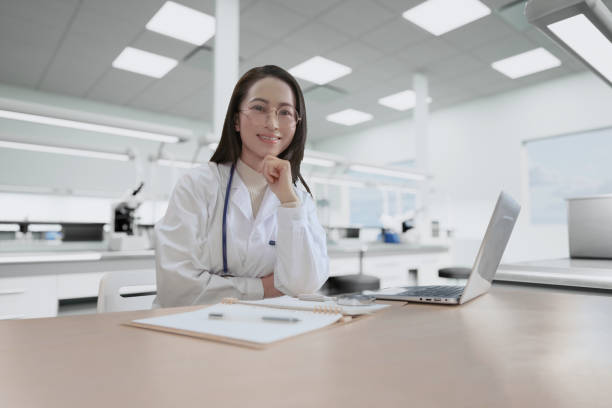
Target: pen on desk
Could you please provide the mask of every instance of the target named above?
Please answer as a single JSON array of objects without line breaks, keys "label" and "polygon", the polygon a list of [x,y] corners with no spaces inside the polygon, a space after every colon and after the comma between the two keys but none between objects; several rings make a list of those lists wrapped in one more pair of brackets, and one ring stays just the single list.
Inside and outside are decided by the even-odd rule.
[{"label": "pen on desk", "polygon": [[[291,317],[271,316],[262,316],[261,319],[265,321],[284,323],[295,323],[300,322],[300,319]],[[212,312],[208,314],[208,318],[211,319],[224,319],[226,316],[222,313],[218,313]]]}]

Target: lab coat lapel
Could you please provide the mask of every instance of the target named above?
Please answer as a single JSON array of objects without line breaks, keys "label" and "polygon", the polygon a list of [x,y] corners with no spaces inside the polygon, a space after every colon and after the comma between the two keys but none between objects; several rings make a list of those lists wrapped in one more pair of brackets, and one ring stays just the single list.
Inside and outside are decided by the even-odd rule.
[{"label": "lab coat lapel", "polygon": [[264,196],[256,217],[255,222],[257,223],[265,221],[268,217],[275,213],[280,205],[280,201],[277,197],[268,186],[265,191]]},{"label": "lab coat lapel", "polygon": [[249,193],[246,186],[240,177],[237,171],[235,171],[231,189],[231,203],[239,209],[248,220],[252,220],[252,209],[250,197]]}]

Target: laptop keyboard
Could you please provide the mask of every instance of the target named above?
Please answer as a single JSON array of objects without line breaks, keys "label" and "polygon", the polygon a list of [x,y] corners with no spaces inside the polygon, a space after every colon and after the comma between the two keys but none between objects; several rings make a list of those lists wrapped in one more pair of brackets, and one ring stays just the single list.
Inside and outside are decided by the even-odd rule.
[{"label": "laptop keyboard", "polygon": [[396,295],[403,296],[418,296],[439,297],[456,298],[460,296],[464,290],[464,286],[446,286],[417,286],[409,288],[405,291]]}]

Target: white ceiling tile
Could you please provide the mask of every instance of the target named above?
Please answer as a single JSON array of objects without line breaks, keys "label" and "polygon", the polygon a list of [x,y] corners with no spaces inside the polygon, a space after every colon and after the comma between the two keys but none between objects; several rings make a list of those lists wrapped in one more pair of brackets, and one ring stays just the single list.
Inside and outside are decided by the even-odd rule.
[{"label": "white ceiling tile", "polygon": [[50,62],[60,42],[74,8],[67,8],[57,11],[57,7],[53,8],[57,13],[51,13],[54,21],[41,22],[36,10],[30,11],[32,16],[27,15],[27,10],[22,7],[9,7],[3,3],[0,13],[0,81],[15,84],[35,87],[40,80],[46,68]]},{"label": "white ceiling tile", "polygon": [[96,100],[122,105],[133,98],[137,94],[141,92],[148,86],[154,83],[157,79],[152,78],[142,75],[114,68],[110,68],[92,88],[88,92],[87,97]]},{"label": "white ceiling tile", "polygon": [[423,2],[425,0],[374,0],[378,3],[392,11],[397,12],[399,16],[405,11]]},{"label": "white ceiling tile", "polygon": [[489,42],[510,36],[517,32],[498,16],[492,14],[442,35],[441,38],[462,50],[470,50]]},{"label": "white ceiling tile", "polygon": [[397,51],[410,45],[426,39],[432,38],[432,35],[412,24],[400,17],[360,37],[364,42],[385,53],[391,53]]},{"label": "white ceiling tile", "polygon": [[211,120],[212,114],[212,86],[209,84],[201,88],[200,88],[166,111],[169,113],[192,118],[204,120]]},{"label": "white ceiling tile", "polygon": [[71,54],[71,59],[62,58],[62,54],[58,54],[58,58],[54,59],[53,63],[46,72],[43,80],[39,86],[41,90],[74,96],[85,97],[87,92],[100,77],[107,71],[108,67],[102,64],[94,63],[90,60]]},{"label": "white ceiling tile", "polygon": [[302,53],[299,49],[287,46],[286,44],[279,44],[262,51],[252,58],[243,62],[244,65],[250,67],[266,65],[277,65],[287,70],[311,57],[313,55]]},{"label": "white ceiling tile", "polygon": [[146,24],[166,1],[164,0],[106,0],[102,1],[98,0],[83,0],[79,9],[93,13],[108,22],[120,21],[130,23],[135,27],[143,29]]},{"label": "white ceiling tile", "polygon": [[[124,19],[114,18],[109,19],[109,16],[82,7],[75,17],[69,30],[68,35],[75,35],[84,37],[91,43],[94,48],[102,42],[107,47],[114,47],[117,51],[117,55],[127,46],[131,44],[137,37],[140,32],[144,30],[144,25],[140,26]],[[112,62],[112,60],[108,62],[109,67]]]},{"label": "white ceiling tile", "polygon": [[497,84],[498,86],[511,87],[515,84],[512,79],[509,78],[490,67],[484,67],[459,76],[451,80],[462,88],[474,92],[480,92],[484,89],[493,84]]},{"label": "white ceiling tile", "polygon": [[27,26],[31,33],[35,27],[45,27],[48,29],[59,29],[63,31],[77,8],[79,3],[78,0],[69,0],[65,1],[53,0],[40,1],[26,0],[17,1],[5,0],[0,3],[0,16],[5,24],[11,20],[16,20]]},{"label": "white ceiling tile", "polygon": [[470,54],[476,57],[485,63],[489,64],[499,60],[531,50],[537,47],[534,43],[524,36],[519,34],[513,34],[511,36],[485,44],[470,51]]},{"label": "white ceiling tile", "polygon": [[397,52],[398,57],[407,63],[407,65],[416,69],[424,69],[429,65],[433,63],[459,54],[461,51],[440,38],[431,38],[413,45],[411,45]]},{"label": "white ceiling tile", "polygon": [[487,65],[473,57],[466,54],[459,54],[459,55],[437,62],[428,66],[427,69],[426,74],[435,80],[455,78],[468,73],[478,70],[487,66]]},{"label": "white ceiling tile", "polygon": [[298,50],[302,53],[313,55],[311,56],[319,55],[329,50],[339,46],[347,42],[350,38],[337,31],[322,24],[314,22],[306,25],[300,28],[288,35],[283,37],[283,44],[289,48]]},{"label": "white ceiling tile", "polygon": [[350,35],[358,36],[380,26],[397,16],[385,8],[369,0],[353,0],[344,2],[325,12],[319,19],[338,30]]},{"label": "white ceiling tile", "polygon": [[156,111],[166,111],[208,83],[212,80],[212,74],[206,71],[200,70],[184,64],[180,64],[162,79],[154,82],[133,98],[127,104],[138,108]]},{"label": "white ceiling tile", "polygon": [[366,70],[363,68],[354,71],[350,74],[337,80],[333,81],[330,85],[341,89],[350,93],[359,92],[363,90],[377,85],[379,82],[370,70]]},{"label": "white ceiling tile", "polygon": [[314,17],[329,9],[339,2],[341,0],[310,0],[306,1],[302,0],[283,0],[283,5],[288,8],[302,15],[309,17]]},{"label": "white ceiling tile", "polygon": [[180,61],[187,55],[197,47],[195,45],[166,36],[147,30],[145,30],[140,32],[138,36],[130,45],[130,46],[150,52],[172,58]]},{"label": "white ceiling tile", "polygon": [[353,41],[336,48],[322,54],[324,57],[348,66],[354,69],[368,64],[383,57],[384,54],[376,49],[364,43],[357,41]]},{"label": "white ceiling tile", "polygon": [[[178,3],[202,12],[215,17],[215,0],[179,0]],[[241,8],[247,4],[242,3],[248,3],[243,0],[239,0]]]},{"label": "white ceiling tile", "polygon": [[404,60],[391,56],[392,57],[386,57],[372,62],[363,68],[375,81],[383,81],[398,75],[411,73],[412,69]]},{"label": "white ceiling tile", "polygon": [[276,39],[289,34],[305,23],[307,19],[283,6],[281,2],[268,0],[258,2],[245,10],[240,19],[241,26],[245,27],[255,32],[263,37],[271,39]]},{"label": "white ceiling tile", "polygon": [[272,46],[277,44],[280,40],[271,40],[258,34],[257,32],[247,28],[248,27],[240,27],[239,53],[241,58],[246,59],[253,58],[261,51]]},{"label": "white ceiling tile", "polygon": [[36,87],[44,71],[45,67],[52,56],[51,53],[43,54],[39,54],[40,49],[31,47],[4,39],[0,37],[0,55],[2,55],[2,60],[0,63],[0,82],[22,86],[31,87]]},{"label": "white ceiling tile", "polygon": [[104,72],[109,69],[111,63],[118,53],[117,48],[107,43],[74,33],[65,36],[63,41],[40,83],[40,88],[47,91],[67,94],[75,96],[85,96],[87,91]]}]

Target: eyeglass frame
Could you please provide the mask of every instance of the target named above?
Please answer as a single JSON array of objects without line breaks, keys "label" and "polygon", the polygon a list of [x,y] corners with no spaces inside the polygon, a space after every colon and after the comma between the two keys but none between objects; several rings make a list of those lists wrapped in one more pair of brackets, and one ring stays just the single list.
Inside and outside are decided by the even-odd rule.
[{"label": "eyeglass frame", "polygon": [[[291,107],[295,112],[296,118],[294,127],[298,125],[297,124],[302,120],[302,117],[300,116],[298,111],[292,105]],[[275,108],[266,108],[270,110],[266,113],[267,117],[271,112],[273,109],[276,113],[275,115],[277,120],[280,124],[279,115],[279,109]],[[238,112],[243,112],[247,113],[254,109],[248,108],[246,109],[238,109]],[[264,113],[266,112],[262,112],[260,113]]]}]

